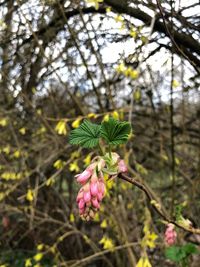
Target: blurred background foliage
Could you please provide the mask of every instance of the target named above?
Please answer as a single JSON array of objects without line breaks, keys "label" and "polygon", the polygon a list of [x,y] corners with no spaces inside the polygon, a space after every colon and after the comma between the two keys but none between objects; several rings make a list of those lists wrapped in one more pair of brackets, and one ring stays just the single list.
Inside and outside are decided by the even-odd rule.
[{"label": "blurred background foliage", "polygon": [[[68,266],[72,267],[89,266],[108,266],[113,267],[136,266],[180,266],[165,258],[163,236],[165,228],[159,217],[152,209],[143,192],[126,182],[118,180],[107,182],[107,194],[100,211],[92,222],[84,222],[79,218],[76,202],[76,196],[78,189],[74,176],[85,168],[97,152],[70,146],[68,142],[68,135],[71,129],[78,127],[85,117],[97,123],[111,116],[116,119],[131,121],[133,132],[126,146],[121,146],[115,149],[125,160],[129,168],[130,175],[145,183],[156,199],[173,218],[179,215],[189,219],[194,226],[200,225],[200,109],[199,80],[200,64],[199,21],[199,1],[158,1],[144,0],[140,1],[88,0],[0,0],[0,7],[0,176],[0,267],[17,266]],[[178,241],[180,245],[189,241],[199,246],[200,237],[178,230]],[[199,258],[197,254],[190,259],[189,266],[199,267]]]}]

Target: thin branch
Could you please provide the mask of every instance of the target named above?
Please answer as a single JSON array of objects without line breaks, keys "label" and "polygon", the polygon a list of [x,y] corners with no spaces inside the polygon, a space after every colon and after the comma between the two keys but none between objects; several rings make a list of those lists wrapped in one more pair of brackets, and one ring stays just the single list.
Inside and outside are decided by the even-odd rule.
[{"label": "thin branch", "polygon": [[119,178],[128,182],[134,185],[144,192],[150,203],[152,207],[160,217],[166,221],[166,222],[171,223],[178,227],[179,228],[191,233],[200,235],[200,230],[199,228],[195,228],[191,226],[186,226],[179,223],[169,217],[162,211],[162,208],[159,203],[154,203],[156,202],[154,198],[152,196],[151,192],[147,189],[145,185],[139,181],[125,174],[122,173],[118,175]]}]

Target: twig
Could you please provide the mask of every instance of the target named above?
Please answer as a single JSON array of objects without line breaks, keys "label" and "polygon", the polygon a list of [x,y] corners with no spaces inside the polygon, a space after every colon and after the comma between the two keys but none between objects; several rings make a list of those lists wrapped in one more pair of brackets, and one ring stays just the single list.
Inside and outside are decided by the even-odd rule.
[{"label": "twig", "polygon": [[159,203],[154,203],[156,202],[152,195],[149,191],[145,186],[144,184],[133,178],[128,176],[128,175],[122,173],[118,175],[119,178],[128,182],[136,186],[144,192],[148,199],[152,207],[160,216],[163,219],[168,223],[172,223],[173,224],[179,228],[191,233],[200,235],[200,230],[199,228],[195,228],[191,226],[186,226],[179,223],[169,217],[163,213],[162,208]]}]

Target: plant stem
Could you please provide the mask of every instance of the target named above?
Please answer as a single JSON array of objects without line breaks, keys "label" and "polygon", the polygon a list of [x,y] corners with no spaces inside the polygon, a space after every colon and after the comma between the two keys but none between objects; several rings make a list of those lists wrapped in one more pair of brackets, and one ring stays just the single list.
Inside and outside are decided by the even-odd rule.
[{"label": "plant stem", "polygon": [[103,157],[104,153],[99,143],[98,144],[98,148],[101,156],[102,155]]},{"label": "plant stem", "polygon": [[111,145],[109,145],[109,157],[112,158],[111,153]]}]

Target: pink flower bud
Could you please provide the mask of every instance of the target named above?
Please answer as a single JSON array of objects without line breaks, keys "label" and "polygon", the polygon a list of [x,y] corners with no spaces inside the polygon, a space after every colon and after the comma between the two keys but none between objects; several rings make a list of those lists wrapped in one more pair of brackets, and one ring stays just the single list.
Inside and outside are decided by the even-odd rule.
[{"label": "pink flower bud", "polygon": [[97,195],[97,198],[100,202],[103,198],[103,195],[101,191],[99,191]]},{"label": "pink flower bud", "polygon": [[96,196],[98,193],[98,184],[100,183],[96,182],[91,182],[90,187],[90,191],[92,196]]},{"label": "pink flower bud", "polygon": [[81,184],[85,184],[91,176],[92,175],[92,171],[87,169],[82,172],[82,173],[75,176],[77,178],[77,182],[79,182]]},{"label": "pink flower bud", "polygon": [[83,199],[80,199],[79,203],[78,204],[79,209],[83,209],[85,207],[85,203]]},{"label": "pink flower bud", "polygon": [[90,191],[85,191],[87,192],[84,192],[83,198],[86,203],[90,202],[91,198],[91,196]]},{"label": "pink flower bud", "polygon": [[120,160],[118,164],[118,168],[120,173],[123,173],[128,171],[128,169],[124,161],[125,160]]},{"label": "pink flower bud", "polygon": [[92,201],[92,205],[96,208],[99,209],[100,205],[97,199],[98,198],[94,198],[90,201]]},{"label": "pink flower bud", "polygon": [[177,234],[174,228],[175,228],[173,224],[171,224],[171,223],[167,225],[167,228],[165,232],[165,241],[168,245],[172,245],[176,242]]}]

